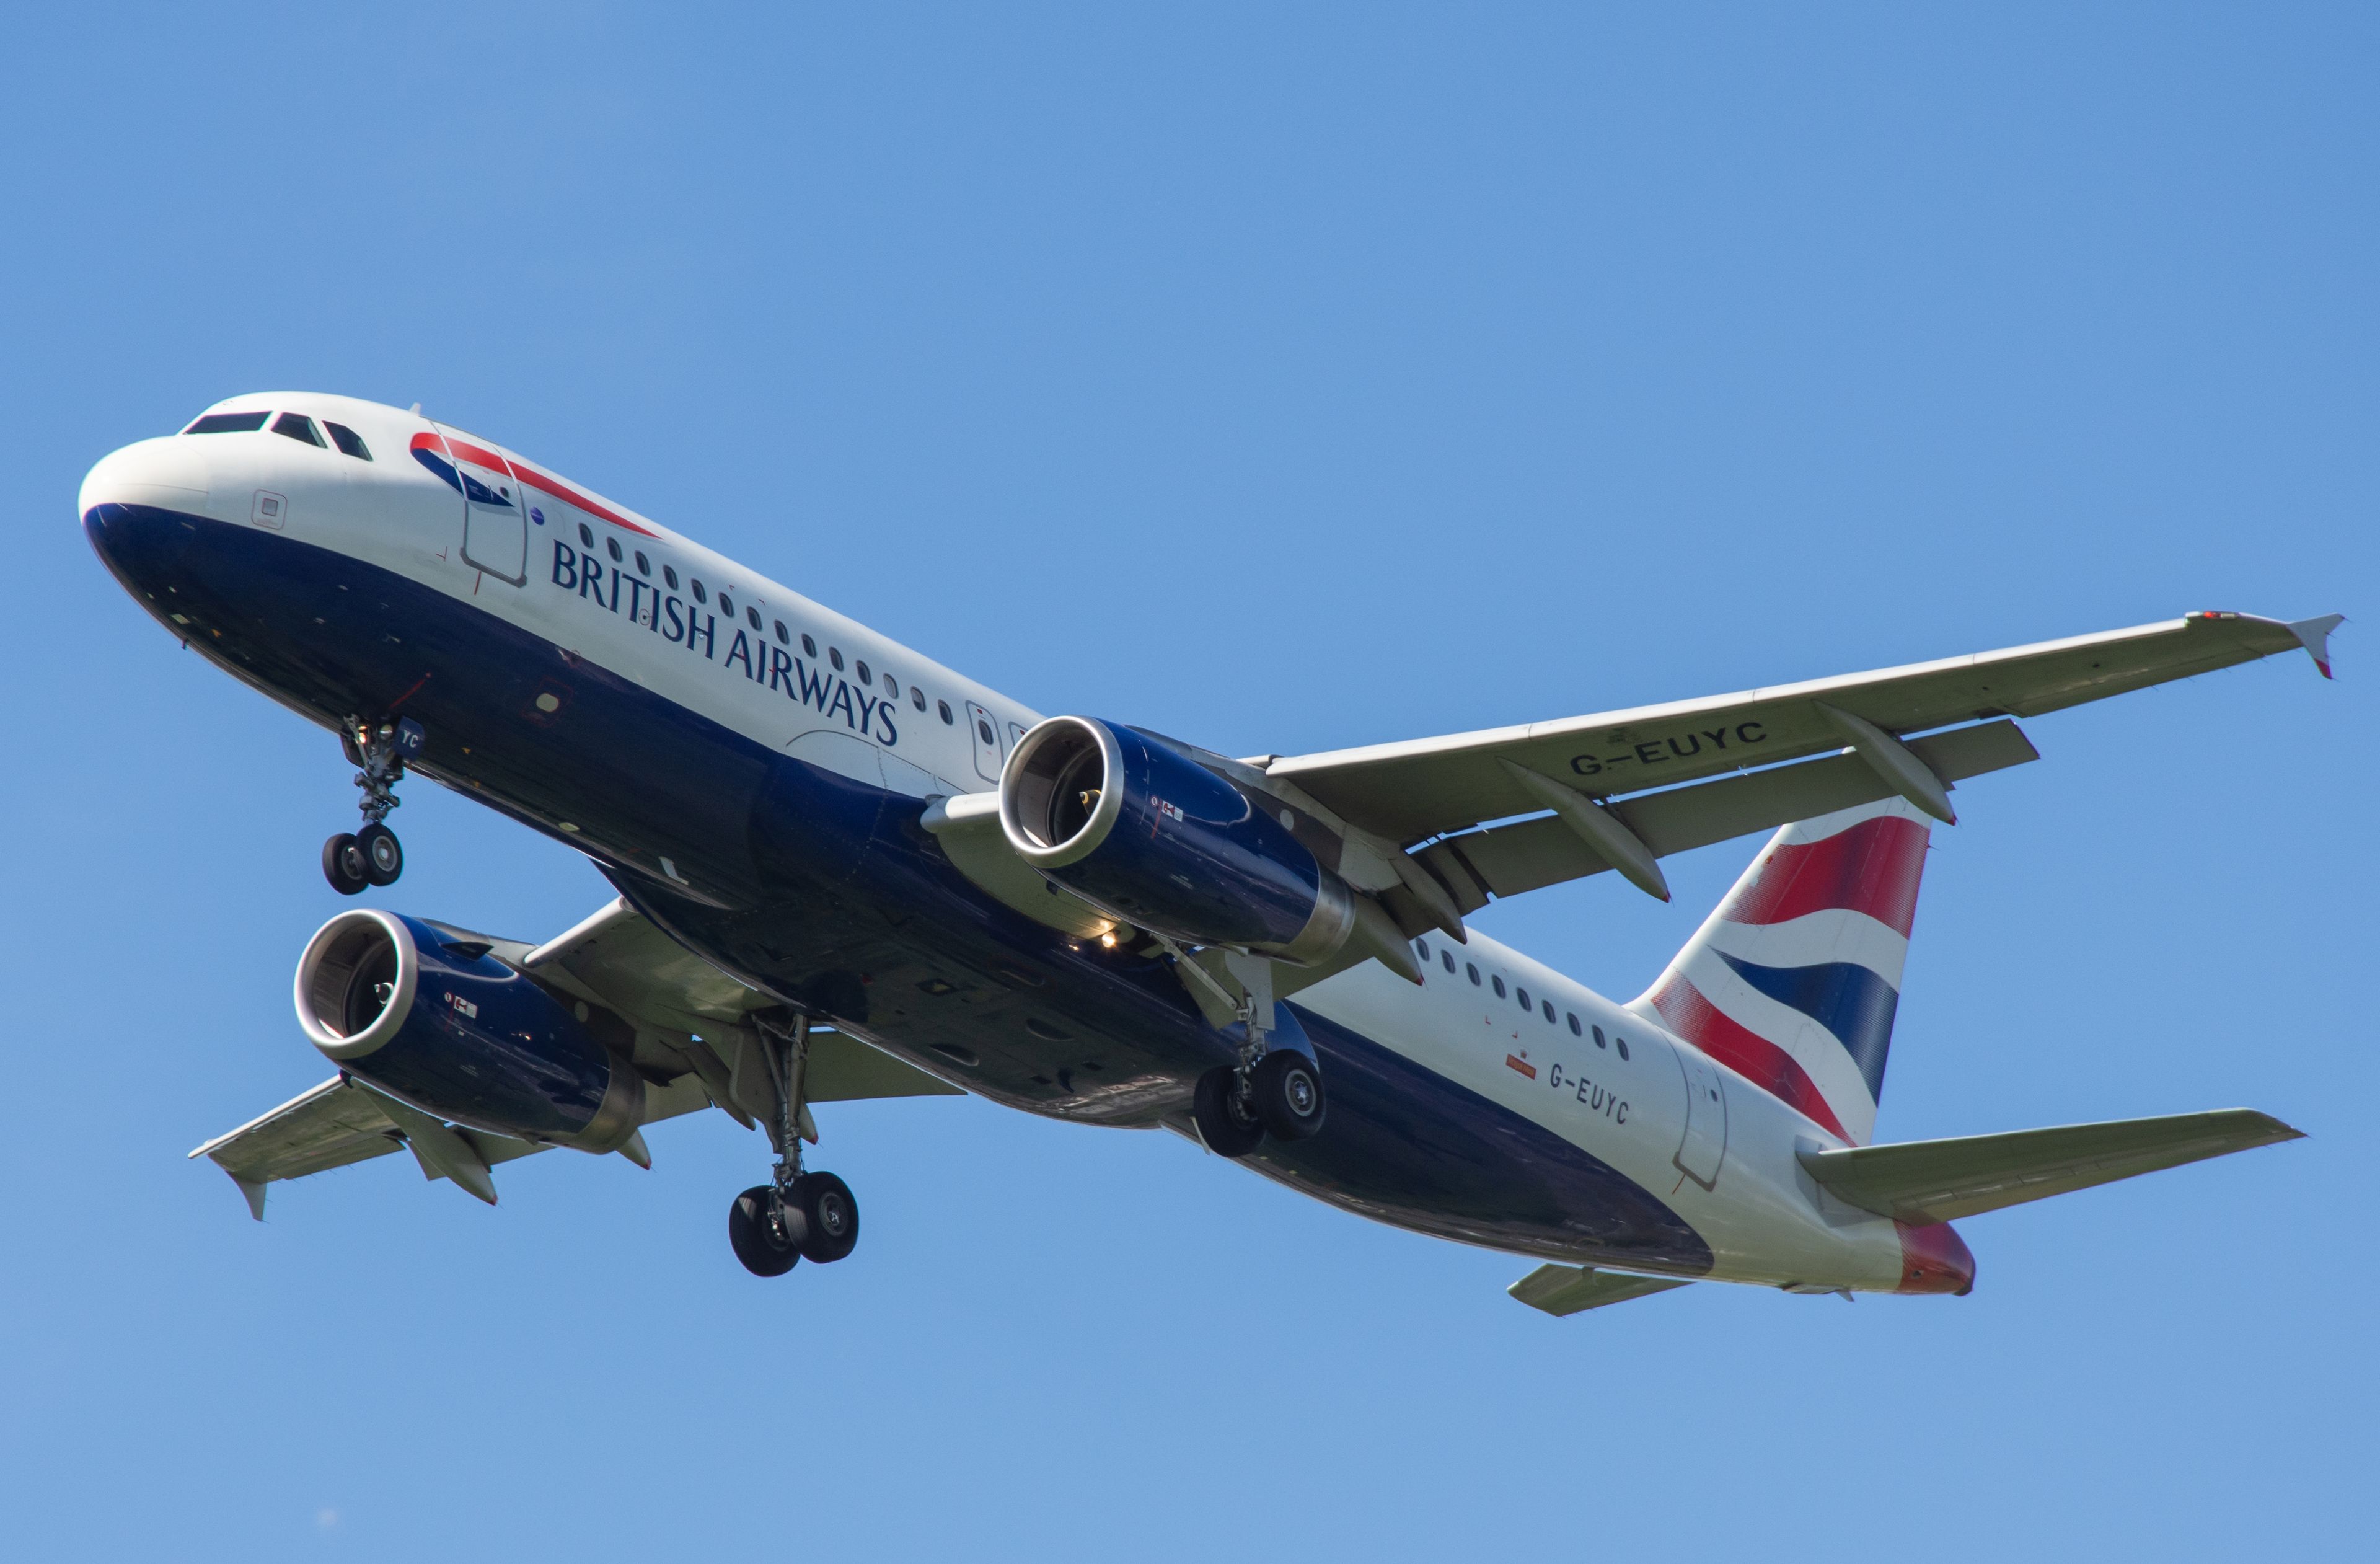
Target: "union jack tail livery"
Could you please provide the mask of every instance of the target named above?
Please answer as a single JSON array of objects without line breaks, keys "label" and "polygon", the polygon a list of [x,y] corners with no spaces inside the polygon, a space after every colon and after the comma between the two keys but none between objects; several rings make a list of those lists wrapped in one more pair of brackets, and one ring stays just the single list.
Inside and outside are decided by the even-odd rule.
[{"label": "union jack tail livery", "polygon": [[1925,816],[1897,797],[1783,827],[1648,991],[1629,1008],[1658,1020],[1708,1055],[1846,1140],[1866,1146],[1872,1136],[1929,832]]}]

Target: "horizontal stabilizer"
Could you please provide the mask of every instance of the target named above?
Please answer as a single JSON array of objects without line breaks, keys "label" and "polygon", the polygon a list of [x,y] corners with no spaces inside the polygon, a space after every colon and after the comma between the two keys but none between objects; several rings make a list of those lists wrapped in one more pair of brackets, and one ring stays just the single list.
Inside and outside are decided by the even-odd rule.
[{"label": "horizontal stabilizer", "polygon": [[1682,1280],[1632,1275],[1555,1264],[1543,1265],[1507,1289],[1510,1295],[1529,1306],[1557,1316],[1563,1316],[1689,1285]]},{"label": "horizontal stabilizer", "polygon": [[2233,1109],[2030,1130],[1996,1134],[1801,1152],[1800,1163],[1820,1185],[1852,1206],[1914,1225],[1937,1223],[2246,1149],[2302,1137],[2301,1133],[2260,1111]]}]

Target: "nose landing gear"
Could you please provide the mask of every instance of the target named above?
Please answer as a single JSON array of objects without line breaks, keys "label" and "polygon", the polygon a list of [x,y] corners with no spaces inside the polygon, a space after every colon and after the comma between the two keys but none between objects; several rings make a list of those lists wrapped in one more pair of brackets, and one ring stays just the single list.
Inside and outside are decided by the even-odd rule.
[{"label": "nose landing gear", "polygon": [[353,781],[364,795],[359,806],[365,824],[358,832],[334,834],[324,843],[322,863],[325,879],[339,894],[355,895],[370,886],[390,886],[400,877],[404,865],[403,849],[395,833],[383,822],[388,813],[401,805],[393,789],[405,774],[405,757],[419,753],[424,738],[424,730],[409,718],[372,725],[350,718],[341,737],[350,758],[360,768]]},{"label": "nose landing gear", "polygon": [[808,1045],[808,1016],[796,1013],[790,1026],[781,1027],[754,1016],[777,1106],[766,1126],[778,1154],[771,1184],[747,1189],[731,1203],[728,1234],[736,1258],[756,1277],[783,1276],[806,1257],[815,1264],[832,1263],[851,1255],[858,1239],[859,1216],[856,1199],[844,1181],[831,1172],[804,1172],[801,1160],[802,1088]]}]

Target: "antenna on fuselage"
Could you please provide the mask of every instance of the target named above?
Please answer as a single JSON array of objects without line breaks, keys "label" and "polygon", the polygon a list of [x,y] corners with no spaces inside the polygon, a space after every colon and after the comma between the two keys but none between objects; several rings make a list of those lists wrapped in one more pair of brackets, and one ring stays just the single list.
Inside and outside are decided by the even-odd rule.
[{"label": "antenna on fuselage", "polygon": [[407,409],[409,414],[419,416],[421,412],[421,403],[418,401]]}]

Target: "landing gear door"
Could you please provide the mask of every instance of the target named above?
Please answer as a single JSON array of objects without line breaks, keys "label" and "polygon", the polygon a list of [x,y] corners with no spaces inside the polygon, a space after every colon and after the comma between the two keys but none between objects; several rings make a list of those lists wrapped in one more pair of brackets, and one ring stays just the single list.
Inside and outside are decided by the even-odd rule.
[{"label": "landing gear door", "polygon": [[527,498],[502,455],[440,428],[464,488],[466,515],[462,559],[480,572],[517,587],[527,583]]},{"label": "landing gear door", "polygon": [[1719,1069],[1697,1049],[1673,1042],[1670,1049],[1683,1074],[1686,1096],[1683,1134],[1672,1162],[1682,1172],[1706,1190],[1714,1189],[1726,1151],[1728,1130],[1727,1101]]},{"label": "landing gear door", "polygon": [[1000,777],[1003,756],[995,721],[990,713],[978,703],[967,701],[965,706],[973,750],[974,765],[979,775],[988,782],[997,782]]}]

